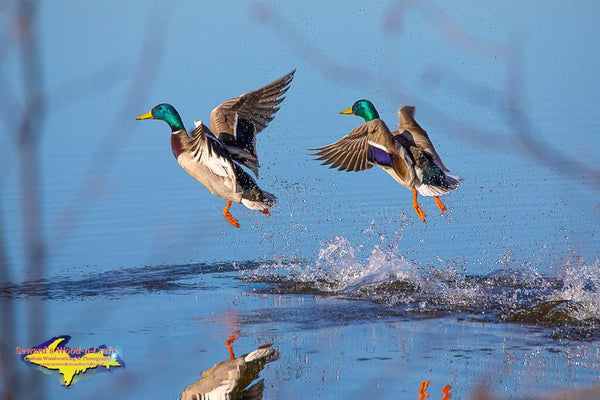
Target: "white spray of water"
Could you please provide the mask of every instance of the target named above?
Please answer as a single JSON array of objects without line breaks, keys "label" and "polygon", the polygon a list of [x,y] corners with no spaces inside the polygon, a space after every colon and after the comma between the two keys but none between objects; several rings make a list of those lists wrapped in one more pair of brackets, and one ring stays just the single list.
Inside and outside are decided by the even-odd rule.
[{"label": "white spray of water", "polygon": [[[380,237],[379,242],[374,245],[366,258],[358,257],[356,248],[345,238],[337,236],[321,245],[317,258],[313,263],[283,262],[264,264],[254,273],[262,277],[273,277],[298,283],[309,283],[314,289],[325,292],[349,294],[361,292],[382,284],[403,282],[417,288],[421,298],[430,299],[436,303],[457,306],[469,306],[483,300],[485,295],[481,288],[466,282],[465,276],[452,267],[440,269],[432,267],[423,267],[405,258],[399,248],[400,235],[396,235],[395,240],[388,244],[384,244],[384,238]],[[387,292],[383,297],[379,291],[376,298],[390,305],[405,302],[412,299],[406,297],[406,293]],[[430,308],[428,302],[424,300],[418,307],[424,309]]]},{"label": "white spray of water", "polygon": [[[309,288],[324,292],[344,294],[358,294],[363,298],[370,298],[388,305],[407,304],[408,310],[421,311],[450,310],[474,312],[478,314],[494,313],[501,309],[511,313],[547,302],[567,300],[576,304],[574,318],[581,321],[600,318],[600,259],[589,265],[580,259],[566,263],[555,278],[542,277],[533,267],[513,269],[503,264],[503,269],[485,277],[471,277],[449,265],[424,266],[407,259],[400,249],[401,230],[390,243],[386,243],[385,238],[371,226],[362,233],[374,235],[378,240],[370,249],[363,244],[353,246],[346,238],[337,236],[322,244],[314,262],[293,262],[285,261],[263,264],[252,273],[260,280],[272,278],[277,281],[307,284]],[[560,289],[553,288],[551,281],[563,282]],[[379,285],[401,283],[383,288]],[[407,285],[415,289],[407,291]]]},{"label": "white spray of water", "polygon": [[548,300],[568,300],[578,304],[577,311],[571,316],[579,320],[600,319],[600,259],[596,259],[591,264],[587,264],[582,258],[576,256],[575,260],[566,261],[559,276],[563,283],[563,288],[550,294]]}]

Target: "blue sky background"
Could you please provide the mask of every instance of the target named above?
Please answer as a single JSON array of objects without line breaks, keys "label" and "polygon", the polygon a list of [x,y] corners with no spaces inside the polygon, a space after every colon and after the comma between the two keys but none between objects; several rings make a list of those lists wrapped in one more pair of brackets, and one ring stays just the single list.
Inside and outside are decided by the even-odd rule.
[{"label": "blue sky background", "polygon": [[[598,27],[599,5],[595,2],[493,2],[464,1],[451,4],[429,1],[401,2],[257,2],[253,1],[193,2],[42,2],[37,22],[43,61],[43,82],[48,104],[45,121],[40,125],[43,184],[44,225],[49,251],[48,267],[50,273],[111,269],[130,266],[194,262],[301,257],[314,260],[323,242],[342,235],[367,254],[380,236],[364,232],[370,228],[387,239],[401,234],[400,251],[424,266],[454,264],[472,273],[492,272],[507,253],[515,263],[538,263],[547,272],[574,253],[590,260],[599,255],[596,235],[600,211],[598,191],[586,177],[560,175],[560,166],[539,164],[519,149],[506,94],[518,98],[536,138],[556,150],[597,168],[600,94]],[[295,68],[298,72],[277,117],[258,138],[258,152],[262,167],[258,185],[280,197],[271,219],[236,204],[231,213],[241,221],[242,229],[233,229],[220,214],[224,204],[179,168],[170,151],[168,126],[155,121],[135,121],[135,117],[161,101],[175,105],[189,129],[194,119],[208,120],[211,109],[221,102],[272,81]],[[416,105],[418,121],[426,128],[451,172],[465,178],[462,187],[444,199],[450,210],[449,217],[439,216],[432,198],[420,200],[429,216],[427,226],[420,223],[412,210],[410,192],[394,183],[384,172],[373,169],[359,174],[335,172],[313,162],[307,149],[331,143],[358,125],[360,119],[337,114],[360,98],[370,98],[390,127],[396,127],[396,109],[403,104]],[[14,279],[20,279],[23,262],[19,187],[14,137],[4,124],[0,136],[4,225]],[[20,101],[21,79],[18,53],[13,45],[5,53],[0,68],[3,95]],[[145,72],[147,76],[130,101],[132,86]],[[520,82],[506,72],[516,66]]]}]

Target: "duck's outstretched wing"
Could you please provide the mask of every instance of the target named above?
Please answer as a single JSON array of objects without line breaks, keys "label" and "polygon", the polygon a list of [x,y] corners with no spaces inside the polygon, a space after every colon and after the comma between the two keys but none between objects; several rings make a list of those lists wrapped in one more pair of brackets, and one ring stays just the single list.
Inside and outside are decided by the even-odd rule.
[{"label": "duck's outstretched wing", "polygon": [[210,129],[225,147],[231,155],[234,160],[247,167],[257,175],[259,166],[255,145],[256,134],[263,130],[274,117],[274,115],[279,109],[278,105],[284,100],[283,96],[289,88],[295,72],[295,70],[282,77],[268,84],[261,88],[244,94],[240,96],[226,101],[211,111],[210,120]]},{"label": "duck's outstretched wing", "polygon": [[374,165],[378,165],[384,167],[396,167],[395,157],[396,153],[394,143],[391,135],[386,125],[381,120],[377,119],[360,125],[348,134],[336,142],[329,145],[311,150],[316,150],[317,160],[323,160],[323,165],[327,165],[331,164],[329,168],[337,168],[342,171],[360,171],[370,168]]},{"label": "duck's outstretched wing", "polygon": [[418,124],[414,118],[415,106],[403,106],[398,110],[399,124],[399,129],[393,133],[394,136],[401,135],[418,147],[429,154],[437,165],[445,172],[449,172],[449,170],[443,163],[428,135],[426,131]]},{"label": "duck's outstretched wing", "polygon": [[367,124],[362,124],[341,139],[329,145],[318,148],[310,149],[317,152],[313,155],[319,156],[315,159],[323,161],[322,165],[330,165],[330,168],[336,168],[341,171],[360,171],[371,168],[374,164],[369,161],[369,133]]}]

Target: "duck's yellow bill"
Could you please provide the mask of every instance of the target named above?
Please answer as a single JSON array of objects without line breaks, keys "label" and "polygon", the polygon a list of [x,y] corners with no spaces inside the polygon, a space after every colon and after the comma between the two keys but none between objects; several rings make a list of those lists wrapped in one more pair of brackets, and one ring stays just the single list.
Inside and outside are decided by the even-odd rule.
[{"label": "duck's yellow bill", "polygon": [[137,115],[136,120],[148,119],[152,119],[153,117],[153,116],[151,111],[150,111],[146,113],[138,116]]},{"label": "duck's yellow bill", "polygon": [[348,109],[341,111],[340,110],[340,114],[353,114],[352,108],[348,108]]}]

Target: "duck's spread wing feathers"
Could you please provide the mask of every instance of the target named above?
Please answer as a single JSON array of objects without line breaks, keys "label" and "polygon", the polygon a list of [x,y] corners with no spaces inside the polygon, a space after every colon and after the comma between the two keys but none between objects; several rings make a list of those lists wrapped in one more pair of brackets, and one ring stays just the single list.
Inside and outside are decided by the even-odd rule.
[{"label": "duck's spread wing feathers", "polygon": [[368,155],[369,148],[368,131],[364,124],[356,128],[347,135],[332,144],[318,148],[312,149],[316,151],[317,159],[323,161],[322,165],[327,165],[331,164],[329,168],[337,168],[342,171],[360,171],[371,168],[374,165],[368,161]]},{"label": "duck's spread wing feathers", "polygon": [[415,106],[403,106],[398,110],[399,124],[399,129],[394,132],[394,136],[399,134],[403,136],[408,140],[421,149],[430,154],[436,164],[445,172],[449,172],[449,170],[443,163],[428,135],[426,131],[418,124],[414,118]]},{"label": "duck's spread wing feathers", "polygon": [[391,167],[393,158],[392,151],[393,142],[389,131],[383,122],[379,120],[373,120],[359,126],[338,141],[329,145],[311,150],[316,150],[317,160],[323,160],[323,165],[327,165],[331,164],[329,168],[336,168],[343,171],[360,171],[370,168],[376,164],[385,167]]},{"label": "duck's spread wing feathers", "polygon": [[204,164],[214,174],[221,177],[235,177],[235,172],[233,162],[229,153],[225,147],[202,122],[196,122],[196,128],[190,133],[191,137],[189,151],[192,156],[194,161]]},{"label": "duck's spread wing feathers", "polygon": [[279,109],[278,105],[285,99],[282,96],[286,93],[293,78],[295,70],[282,77],[256,90],[244,94],[240,96],[226,101],[218,106],[211,112],[210,123],[210,127],[211,131],[215,132],[219,140],[222,133],[227,133],[234,136],[237,140],[243,140],[246,138],[236,137],[236,130],[241,119],[253,124],[255,129],[253,133],[256,134],[263,130],[274,117],[274,115]]},{"label": "duck's spread wing feathers", "polygon": [[235,160],[249,168],[257,175],[259,166],[255,146],[255,136],[265,128],[279,109],[278,105],[284,100],[283,96],[287,91],[294,75],[295,70],[282,77],[268,84],[261,88],[244,94],[240,96],[226,101],[211,111],[210,120],[210,130],[215,133],[217,137]]}]

